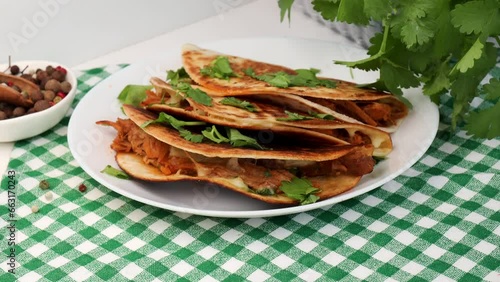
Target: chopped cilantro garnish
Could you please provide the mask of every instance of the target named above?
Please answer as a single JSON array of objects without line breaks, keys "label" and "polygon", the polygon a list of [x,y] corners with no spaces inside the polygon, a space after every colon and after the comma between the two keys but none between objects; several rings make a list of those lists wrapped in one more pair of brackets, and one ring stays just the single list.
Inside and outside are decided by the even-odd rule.
[{"label": "chopped cilantro garnish", "polygon": [[289,116],[286,118],[278,118],[275,120],[282,121],[295,121],[308,120],[312,119],[312,117],[300,115],[300,114],[288,111],[285,111],[285,113]]},{"label": "chopped cilantro garnish", "polygon": [[173,70],[168,70],[167,73],[167,80],[171,85],[175,87],[179,82],[189,83],[191,80],[189,76],[183,67],[182,67],[175,71]]},{"label": "chopped cilantro garnish", "polygon": [[180,82],[176,85],[176,89],[186,94],[186,98],[190,98],[194,100],[196,102],[200,104],[208,106],[212,106],[212,99],[208,94],[201,90],[197,88],[195,89],[189,84],[184,82]]},{"label": "chopped cilantro garnish", "polygon": [[314,194],[321,190],[311,185],[313,184],[307,179],[294,177],[291,181],[282,181],[281,185],[279,189],[284,192],[286,196],[299,201],[301,205],[311,204],[315,202],[320,198]]},{"label": "chopped cilantro garnish", "polygon": [[157,123],[161,123],[170,125],[174,128],[180,131],[185,126],[196,126],[203,125],[207,124],[205,122],[197,121],[185,121],[179,120],[176,118],[164,112],[161,112],[158,117],[157,119],[148,121],[142,124],[140,128],[144,128],[151,124]]},{"label": "chopped cilantro garnish", "polygon": [[317,113],[313,111],[309,111],[308,114],[313,117],[320,119],[329,120],[335,120],[335,117],[331,116],[333,115],[322,113]]},{"label": "chopped cilantro garnish", "polygon": [[234,97],[225,97],[227,98],[223,98],[220,102],[221,104],[226,105],[232,106],[247,110],[248,111],[253,112],[257,111],[256,107],[251,103],[247,101],[241,100]]},{"label": "chopped cilantro garnish", "polygon": [[230,65],[229,60],[227,57],[223,56],[218,56],[217,58],[210,63],[210,65],[204,67],[200,70],[201,74],[205,76],[209,76],[213,78],[225,79],[229,79],[231,77],[237,77],[237,74],[234,73]]},{"label": "chopped cilantro garnish", "polygon": [[245,74],[253,78],[267,83],[272,86],[280,88],[284,88],[296,86],[315,87],[321,86],[329,88],[336,88],[336,83],[330,80],[317,78],[316,75],[320,70],[312,68],[310,69],[297,69],[294,75],[281,71],[273,73],[265,73],[258,76],[252,68],[244,69]]},{"label": "chopped cilantro garnish", "polygon": [[101,172],[101,173],[105,173],[112,176],[122,179],[128,179],[130,178],[129,175],[124,172],[109,165],[107,165]]},{"label": "chopped cilantro garnish", "polygon": [[190,131],[185,129],[181,129],[180,131],[179,129],[180,136],[187,140],[188,141],[195,143],[201,143],[203,140],[203,135],[198,134],[194,134]]},{"label": "chopped cilantro garnish", "polygon": [[266,177],[267,178],[272,176],[272,175],[271,171],[267,170],[264,172],[264,177]]},{"label": "chopped cilantro garnish", "polygon": [[229,143],[230,141],[229,139],[225,137],[222,133],[220,133],[215,125],[212,125],[212,127],[208,127],[204,130],[202,131],[202,135],[209,139],[210,140],[216,143],[220,143],[224,142],[225,143]]},{"label": "chopped cilantro garnish", "polygon": [[243,134],[236,129],[232,128],[226,128],[227,134],[230,141],[230,144],[234,147],[252,147],[258,149],[264,149],[257,141],[256,139],[250,137]]},{"label": "chopped cilantro garnish", "polygon": [[120,93],[118,97],[118,100],[123,104],[129,104],[135,106],[139,106],[141,102],[145,100],[147,96],[146,91],[152,89],[152,86],[148,85],[127,85]]}]

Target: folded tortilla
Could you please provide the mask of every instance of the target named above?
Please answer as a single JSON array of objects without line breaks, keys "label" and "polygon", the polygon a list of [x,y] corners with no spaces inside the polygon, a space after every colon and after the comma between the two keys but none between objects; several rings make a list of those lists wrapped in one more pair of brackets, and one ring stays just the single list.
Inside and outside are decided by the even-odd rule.
[{"label": "folded tortilla", "polygon": [[[144,103],[149,110],[156,112],[165,112],[215,124],[238,128],[258,130],[271,130],[277,132],[287,132],[325,139],[340,145],[355,144],[370,144],[374,146],[373,155],[377,157],[386,157],[392,150],[392,143],[390,135],[384,131],[358,123],[351,123],[340,121],[337,116],[332,116],[335,120],[330,120],[312,117],[310,113],[318,113],[322,111],[322,106],[308,101],[297,96],[292,96],[278,93],[266,95],[237,96],[240,101],[244,101],[252,105],[255,111],[250,111],[230,105],[222,104],[227,97],[213,96],[211,106],[204,105],[187,98],[185,103],[175,103],[181,100],[171,98],[179,94],[166,82],[158,78],[152,78],[151,83],[155,87],[156,95],[151,92],[147,93],[149,96]],[[304,120],[289,120],[287,112],[291,112],[302,115]]]},{"label": "folded tortilla", "polygon": [[[244,70],[250,68],[258,75],[280,72],[284,72],[288,74],[297,74],[294,70],[286,67],[252,60],[236,56],[228,55],[201,48],[191,44],[184,44],[182,52],[183,66],[190,77],[197,84],[205,88],[205,92],[211,95],[227,96],[248,95],[288,94],[300,96],[305,99],[323,106],[328,114],[341,114],[342,121],[361,123],[382,128],[384,131],[394,132],[407,114],[409,108],[392,94],[357,87],[354,83],[327,78],[336,82],[336,88],[328,88],[323,86],[313,87],[294,86],[283,88],[274,87],[263,81],[255,79],[245,74]],[[224,56],[228,58],[231,67],[236,76],[228,79],[221,79],[203,75],[199,70],[210,65],[218,56]]]},{"label": "folded tortilla", "polygon": [[151,124],[141,129],[141,125],[156,118],[154,113],[130,106],[124,105],[123,109],[129,119],[119,119],[115,122],[102,120],[98,124],[113,126],[117,131],[117,135],[110,147],[116,152],[116,161],[121,168],[130,175],[140,180],[168,182],[172,181],[191,180],[213,183],[250,197],[270,203],[283,204],[299,204],[298,200],[284,193],[280,188],[283,184],[298,178],[307,180],[315,188],[319,189],[315,194],[320,200],[329,198],[353,188],[359,181],[362,176],[372,171],[374,164],[372,156],[373,145],[340,145],[329,143],[320,138],[314,139],[293,135],[286,135],[282,138],[277,138],[262,150],[242,147],[233,147],[229,144],[209,142],[194,143],[181,137],[178,130],[162,124]]}]

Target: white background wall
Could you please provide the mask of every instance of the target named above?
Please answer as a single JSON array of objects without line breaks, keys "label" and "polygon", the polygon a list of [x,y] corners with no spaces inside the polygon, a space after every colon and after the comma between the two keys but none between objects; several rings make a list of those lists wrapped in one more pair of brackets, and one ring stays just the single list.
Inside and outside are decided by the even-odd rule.
[{"label": "white background wall", "polygon": [[225,11],[248,3],[255,0],[150,0],[146,1],[132,0],[36,0],[29,1],[19,0],[0,0],[0,63],[7,62],[9,54],[15,60],[34,59],[55,61],[69,66],[73,66],[110,52],[142,41],[211,16],[219,15]]}]

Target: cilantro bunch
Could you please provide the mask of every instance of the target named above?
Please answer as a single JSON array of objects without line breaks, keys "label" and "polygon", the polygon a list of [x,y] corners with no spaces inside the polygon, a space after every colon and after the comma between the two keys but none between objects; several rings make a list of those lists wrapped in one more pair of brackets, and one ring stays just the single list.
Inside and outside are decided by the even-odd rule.
[{"label": "cilantro bunch", "polygon": [[[431,98],[434,102],[439,103],[443,95],[451,95],[453,106],[451,118],[452,128],[464,124],[467,133],[479,138],[494,138],[500,136],[500,80],[492,78],[480,88],[481,83],[497,62],[500,49],[500,0],[329,0],[312,0],[313,7],[327,20],[365,26],[374,21],[382,23],[383,31],[374,35],[370,40],[371,44],[368,50],[368,58],[353,62],[335,62],[343,65],[364,70],[380,70],[380,77],[376,82],[365,86],[402,96],[402,88],[418,87],[423,85],[423,93]],[[287,13],[290,21],[290,11],[294,0],[278,0],[282,22]],[[488,106],[478,111],[470,111],[470,103],[476,96],[489,101]]]}]

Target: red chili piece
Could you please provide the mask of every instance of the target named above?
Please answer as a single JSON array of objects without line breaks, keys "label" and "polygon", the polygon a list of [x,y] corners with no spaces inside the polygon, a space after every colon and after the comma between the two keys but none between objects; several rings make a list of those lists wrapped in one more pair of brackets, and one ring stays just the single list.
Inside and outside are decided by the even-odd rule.
[{"label": "red chili piece", "polygon": [[62,98],[65,98],[66,94],[62,92],[58,92],[56,95]]},{"label": "red chili piece", "polygon": [[15,84],[13,82],[9,81],[8,80],[7,84],[10,88],[11,87]]}]

